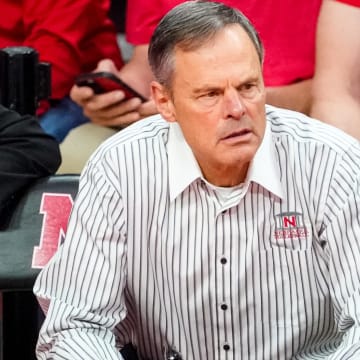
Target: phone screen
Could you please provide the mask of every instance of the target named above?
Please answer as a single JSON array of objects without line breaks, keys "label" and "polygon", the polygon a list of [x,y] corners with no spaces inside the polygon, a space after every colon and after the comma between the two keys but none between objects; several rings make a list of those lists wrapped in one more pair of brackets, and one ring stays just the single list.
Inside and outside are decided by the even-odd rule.
[{"label": "phone screen", "polygon": [[108,92],[116,90],[122,90],[125,94],[125,100],[136,97],[140,98],[143,103],[148,100],[121,80],[121,79],[115,76],[114,74],[106,72],[94,72],[80,75],[75,82],[77,86],[87,86],[92,88],[95,94],[99,94]]}]

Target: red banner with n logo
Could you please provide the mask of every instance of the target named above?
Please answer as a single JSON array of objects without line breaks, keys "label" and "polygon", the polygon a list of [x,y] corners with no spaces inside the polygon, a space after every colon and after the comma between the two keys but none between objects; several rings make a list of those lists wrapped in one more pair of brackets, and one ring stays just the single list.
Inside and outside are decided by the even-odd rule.
[{"label": "red banner with n logo", "polygon": [[71,194],[47,193],[43,193],[40,208],[40,214],[43,214],[43,218],[39,246],[34,247],[32,263],[32,268],[43,268],[55,253],[63,240],[67,229],[67,223],[73,204],[73,200]]}]

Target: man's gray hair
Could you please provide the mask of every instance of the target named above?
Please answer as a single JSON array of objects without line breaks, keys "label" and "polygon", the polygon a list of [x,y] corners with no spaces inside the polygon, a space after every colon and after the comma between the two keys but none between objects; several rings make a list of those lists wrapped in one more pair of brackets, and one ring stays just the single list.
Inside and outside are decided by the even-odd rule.
[{"label": "man's gray hair", "polygon": [[151,68],[157,81],[169,88],[171,84],[174,69],[173,67],[175,47],[185,51],[190,51],[195,50],[211,39],[221,30],[229,25],[238,24],[245,30],[255,47],[261,64],[263,63],[263,48],[262,43],[257,32],[246,16],[245,16],[238,10],[219,2],[203,1],[187,1],[175,7],[163,17],[154,32],[149,45],[148,57]]}]

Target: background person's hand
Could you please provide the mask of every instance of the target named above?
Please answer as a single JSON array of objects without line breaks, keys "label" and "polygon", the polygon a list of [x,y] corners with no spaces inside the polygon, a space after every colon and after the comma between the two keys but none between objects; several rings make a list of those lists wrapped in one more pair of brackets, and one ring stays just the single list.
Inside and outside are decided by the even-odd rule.
[{"label": "background person's hand", "polygon": [[[109,92],[103,94],[95,95],[91,88],[87,87],[79,87],[75,85],[72,89],[70,94],[73,100],[83,108],[84,113],[93,123],[108,127],[115,127],[122,128],[142,118],[153,114],[157,112],[154,102],[151,99],[143,104],[139,98],[134,98],[124,101],[125,95],[123,91],[119,90]],[[141,69],[136,62],[131,60],[119,72],[116,68],[111,60],[106,59],[101,61],[95,71],[105,71],[113,73],[119,77],[144,96],[149,98],[149,84],[152,78],[148,73],[149,69]]]}]

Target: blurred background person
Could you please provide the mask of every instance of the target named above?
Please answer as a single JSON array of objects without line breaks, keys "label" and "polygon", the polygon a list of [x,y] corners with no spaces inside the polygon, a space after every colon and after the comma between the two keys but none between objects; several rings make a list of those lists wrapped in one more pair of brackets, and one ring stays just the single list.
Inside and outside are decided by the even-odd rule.
[{"label": "blurred background person", "polygon": [[319,18],[317,33],[316,60],[316,68],[313,87],[313,103],[311,111],[312,116],[340,128],[360,140],[360,17],[360,0],[325,0],[323,4]]},{"label": "blurred background person", "polygon": [[[317,18],[321,4],[321,0],[294,3],[290,0],[253,2],[248,0],[224,0],[225,4],[239,8],[255,24],[264,43],[265,50],[264,71],[265,81],[267,88],[267,103],[308,113],[310,109],[310,99],[311,79],[314,73],[315,51],[315,34]],[[156,2],[140,0],[127,1],[126,29],[127,41],[135,46],[133,55],[129,62],[119,71],[113,63],[107,60],[100,63],[97,69],[113,72],[143,95],[149,98],[149,83],[152,79],[151,71],[147,62],[147,51],[149,41],[155,27],[164,14],[176,5],[184,1],[174,0],[163,0]],[[143,104],[137,99],[122,103],[123,94],[116,92],[95,96],[90,89],[75,87],[72,91],[72,98],[84,108],[85,112],[94,123],[106,126],[113,126],[122,127],[156,111],[150,104]]]},{"label": "blurred background person", "polygon": [[17,1],[9,0],[3,0],[1,4],[0,21],[0,48],[12,46],[28,46],[37,50],[41,61],[50,62],[52,69],[52,95],[50,101],[41,104],[38,113],[41,125],[47,133],[53,135],[60,143],[71,128],[88,121],[83,115],[82,110],[68,96],[76,76],[83,72],[87,72],[93,70],[100,59],[110,57],[119,69],[122,65],[122,60],[116,38],[116,30],[108,15],[111,0],[59,0],[55,2],[48,0],[21,0]]},{"label": "blurred background person", "polygon": [[[254,24],[258,30],[265,47],[264,74],[268,103],[274,105],[300,111],[308,114],[311,106],[311,83],[314,72],[315,54],[315,34],[318,15],[322,0],[312,0],[304,2],[294,2],[290,0],[255,1],[243,0],[223,0],[225,4],[236,7],[242,11]],[[91,88],[74,86],[71,92],[71,97],[83,108],[84,112],[93,124],[99,125],[104,128],[83,126],[73,131],[62,147],[62,152],[65,160],[61,172],[81,170],[87,158],[97,145],[114,132],[144,117],[156,113],[155,105],[152,100],[142,103],[137,97],[127,101],[122,101],[125,94],[121,91],[115,91],[95,96]],[[156,26],[165,13],[175,6],[184,1],[178,0],[162,0],[158,1],[132,0],[127,2],[126,23],[126,40],[135,47],[130,61],[120,69],[109,59],[100,62],[96,71],[108,71],[117,75],[145,97],[150,97],[150,90],[149,83],[153,79],[147,59],[148,44]],[[88,148],[81,154],[77,153],[78,159],[74,158],[74,146],[84,138],[91,139],[88,143]]]}]

